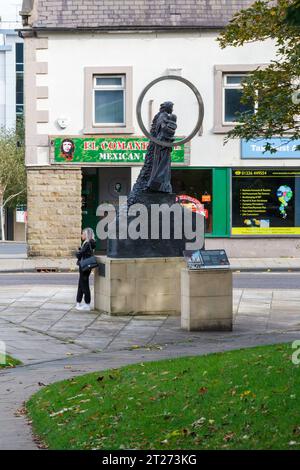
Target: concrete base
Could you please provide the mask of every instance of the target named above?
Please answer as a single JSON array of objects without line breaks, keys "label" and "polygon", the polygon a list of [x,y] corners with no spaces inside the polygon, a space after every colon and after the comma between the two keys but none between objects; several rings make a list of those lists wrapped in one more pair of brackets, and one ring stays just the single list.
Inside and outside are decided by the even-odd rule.
[{"label": "concrete base", "polygon": [[100,264],[99,271],[101,275],[95,269],[95,281],[94,285],[95,305],[95,309],[113,315],[145,315],[149,314],[180,315],[180,281],[181,269],[185,266],[185,262],[183,258],[128,258],[118,259],[105,256],[98,256],[97,259]]},{"label": "concrete base", "polygon": [[186,268],[181,270],[181,327],[186,330],[191,331],[232,331],[233,312],[232,299],[232,274],[231,270],[219,269],[191,271]]}]

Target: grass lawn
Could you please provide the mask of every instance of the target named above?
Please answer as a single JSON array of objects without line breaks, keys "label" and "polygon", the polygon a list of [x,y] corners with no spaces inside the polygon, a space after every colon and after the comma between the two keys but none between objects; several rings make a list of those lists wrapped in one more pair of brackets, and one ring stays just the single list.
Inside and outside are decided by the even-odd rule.
[{"label": "grass lawn", "polygon": [[21,362],[16,359],[13,358],[9,356],[6,356],[6,362],[5,364],[1,364],[0,362],[0,369],[3,368],[11,368],[21,364]]},{"label": "grass lawn", "polygon": [[32,420],[35,433],[52,449],[261,449],[300,449],[300,366],[293,365],[290,358],[293,351],[290,343],[195,357],[191,357],[140,364],[103,372],[94,373],[48,386],[33,396],[27,404],[27,410]]}]

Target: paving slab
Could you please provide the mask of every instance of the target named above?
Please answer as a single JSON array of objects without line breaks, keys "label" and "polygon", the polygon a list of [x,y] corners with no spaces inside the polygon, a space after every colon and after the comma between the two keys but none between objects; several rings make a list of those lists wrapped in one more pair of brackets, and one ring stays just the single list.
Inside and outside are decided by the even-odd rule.
[{"label": "paving slab", "polygon": [[237,289],[233,291],[234,305],[234,328],[232,332],[188,332],[181,329],[179,316],[129,316],[113,317],[95,312],[79,312],[73,309],[76,288],[55,286],[32,287],[8,289],[0,286],[0,340],[5,341],[9,353],[23,361],[24,365],[11,370],[0,370],[0,449],[24,449],[37,448],[24,418],[15,416],[15,412],[32,393],[39,389],[38,382],[48,383],[79,374],[146,360],[152,360],[193,354],[197,355],[212,352],[292,340],[300,338],[300,293],[296,290],[270,290]]}]

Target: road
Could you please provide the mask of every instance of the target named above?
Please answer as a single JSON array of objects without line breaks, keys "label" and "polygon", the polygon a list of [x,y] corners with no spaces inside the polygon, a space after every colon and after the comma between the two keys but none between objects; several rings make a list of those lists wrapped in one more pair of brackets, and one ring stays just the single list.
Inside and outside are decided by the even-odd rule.
[{"label": "road", "polygon": [[[300,273],[289,273],[285,272],[275,273],[241,273],[233,273],[233,282],[234,288],[272,289],[300,289]],[[75,286],[78,281],[78,275],[75,273],[43,273],[39,274],[35,273],[26,273],[22,274],[0,274],[0,286],[7,285],[7,286],[24,285],[50,285]]]}]

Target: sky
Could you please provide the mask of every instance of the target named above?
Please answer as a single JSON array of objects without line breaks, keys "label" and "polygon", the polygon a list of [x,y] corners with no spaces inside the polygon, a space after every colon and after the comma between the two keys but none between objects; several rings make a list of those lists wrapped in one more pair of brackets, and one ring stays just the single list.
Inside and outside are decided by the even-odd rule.
[{"label": "sky", "polygon": [[17,13],[21,10],[22,0],[0,0],[0,16],[2,19],[2,28],[5,27],[7,22],[10,23],[20,22],[20,17]]}]

